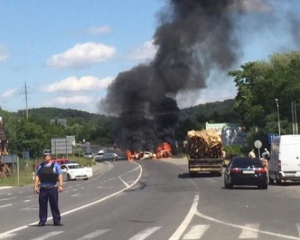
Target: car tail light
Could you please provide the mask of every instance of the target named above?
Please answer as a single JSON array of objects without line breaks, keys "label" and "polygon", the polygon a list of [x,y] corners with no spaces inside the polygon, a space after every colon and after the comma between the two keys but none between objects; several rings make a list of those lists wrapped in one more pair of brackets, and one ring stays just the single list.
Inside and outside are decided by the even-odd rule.
[{"label": "car tail light", "polygon": [[281,171],[281,160],[278,160],[278,171]]},{"label": "car tail light", "polygon": [[231,172],[234,173],[239,173],[243,171],[239,168],[233,167],[235,168],[231,168]]},{"label": "car tail light", "polygon": [[258,174],[265,173],[266,173],[266,169],[264,168],[257,168],[255,172]]}]

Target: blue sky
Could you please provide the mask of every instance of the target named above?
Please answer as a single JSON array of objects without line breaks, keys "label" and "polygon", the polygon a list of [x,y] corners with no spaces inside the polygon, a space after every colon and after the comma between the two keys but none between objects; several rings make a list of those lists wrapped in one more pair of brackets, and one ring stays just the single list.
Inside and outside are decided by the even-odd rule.
[{"label": "blue sky", "polygon": [[[120,72],[128,70],[140,63],[150,61],[155,54],[156,49],[152,44],[152,38],[158,25],[157,14],[166,4],[167,0],[54,0],[49,1],[35,0],[0,0],[0,61],[1,85],[0,94],[1,98],[0,105],[3,110],[14,111],[26,108],[26,97],[25,92],[27,88],[27,100],[28,108],[49,107],[69,108],[93,112],[97,112],[97,104],[106,94],[106,88]],[[287,13],[299,13],[300,7],[300,0],[239,0],[244,2],[244,8],[252,13],[252,17],[240,19],[239,26],[245,31],[239,31],[243,54],[235,67],[237,68],[246,61],[265,60],[270,54],[298,49],[293,37],[287,30],[289,26],[286,17]],[[189,98],[186,94],[177,96],[179,107],[187,107],[196,104],[234,98],[237,93],[232,79],[228,79],[225,73],[221,74],[224,81],[215,81],[214,78],[220,78],[219,73],[215,71],[207,81],[208,87]],[[263,14],[267,18],[276,16],[276,22],[261,27],[258,21],[253,21],[253,14]]]}]

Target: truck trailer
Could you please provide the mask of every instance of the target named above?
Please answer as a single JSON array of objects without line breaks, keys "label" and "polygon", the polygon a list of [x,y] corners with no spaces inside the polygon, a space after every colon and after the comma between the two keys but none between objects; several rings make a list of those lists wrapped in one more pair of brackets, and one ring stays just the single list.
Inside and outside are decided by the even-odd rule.
[{"label": "truck trailer", "polygon": [[216,131],[210,129],[210,130],[193,131],[188,131],[187,138],[187,147],[188,167],[189,173],[191,177],[193,177],[201,173],[210,173],[217,176],[222,176],[223,164],[224,161],[223,156],[223,147],[221,138]]}]

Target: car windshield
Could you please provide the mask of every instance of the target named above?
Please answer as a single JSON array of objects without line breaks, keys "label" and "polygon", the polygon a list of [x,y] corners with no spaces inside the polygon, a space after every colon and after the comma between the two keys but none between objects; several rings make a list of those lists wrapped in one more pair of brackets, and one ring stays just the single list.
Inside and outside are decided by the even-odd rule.
[{"label": "car windshield", "polygon": [[253,166],[251,165],[258,166],[262,166],[262,164],[260,160],[255,158],[251,159],[253,158],[235,158],[234,160],[233,158],[231,165],[234,166]]},{"label": "car windshield", "polygon": [[83,168],[81,165],[77,164],[75,165],[69,165],[68,168],[70,169],[74,169]]}]

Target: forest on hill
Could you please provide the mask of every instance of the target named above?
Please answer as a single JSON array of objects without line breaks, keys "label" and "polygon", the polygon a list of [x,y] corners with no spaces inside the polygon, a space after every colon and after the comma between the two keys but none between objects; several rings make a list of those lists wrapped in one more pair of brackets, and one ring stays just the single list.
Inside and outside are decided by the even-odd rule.
[{"label": "forest on hill", "polygon": [[[20,155],[23,151],[29,151],[31,156],[39,156],[44,148],[50,148],[51,138],[61,138],[70,135],[74,135],[77,142],[90,142],[94,144],[107,145],[111,145],[115,142],[116,136],[120,130],[116,128],[115,124],[119,119],[113,117],[72,109],[65,109],[49,107],[28,109],[28,120],[24,111],[12,112],[8,112],[0,109],[0,114],[3,118],[7,139],[9,139],[8,151],[15,153]],[[201,104],[193,107],[180,110],[178,127],[175,132],[175,139],[182,140],[185,138],[187,131],[194,129],[201,130],[207,121],[213,122],[236,121],[236,115],[233,111],[232,105],[234,104],[234,100],[228,100],[220,102]]]}]

